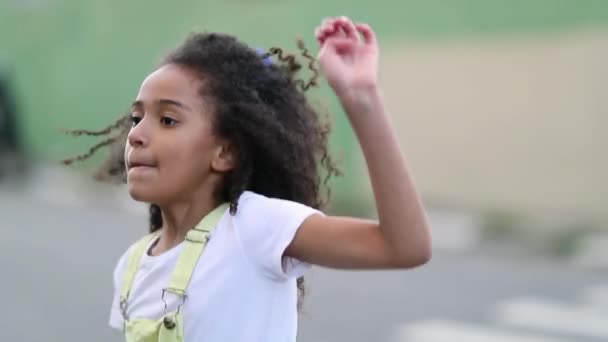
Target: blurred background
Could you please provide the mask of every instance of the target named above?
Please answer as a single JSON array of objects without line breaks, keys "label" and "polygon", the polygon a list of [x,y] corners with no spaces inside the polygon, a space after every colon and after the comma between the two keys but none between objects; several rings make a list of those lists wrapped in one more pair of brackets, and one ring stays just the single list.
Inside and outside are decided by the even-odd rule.
[{"label": "blurred background", "polygon": [[[162,55],[195,29],[232,33],[256,47],[280,46],[296,52],[295,38],[301,36],[313,48],[313,30],[324,16],[347,15],[373,25],[381,42],[381,77],[388,106],[431,219],[434,241],[434,258],[426,267],[404,272],[347,272],[314,268],[309,278],[309,293],[301,317],[299,342],[365,341],[478,341],[489,342],[608,341],[608,212],[604,201],[608,191],[608,160],[608,92],[608,2],[604,0],[408,0],[392,1],[252,0],[146,1],[0,0],[0,262],[3,311],[0,322],[6,341],[119,341],[123,338],[106,327],[112,292],[112,270],[121,252],[146,230],[146,209],[130,200],[123,187],[93,183],[89,175],[99,158],[83,166],[64,168],[57,160],[86,151],[93,141],[61,135],[60,128],[102,128],[126,110],[140,84]],[[341,159],[345,176],[335,181],[331,213],[374,217],[373,201],[361,152],[347,121],[326,85],[312,93],[318,103],[331,109],[334,126],[331,148]]]}]

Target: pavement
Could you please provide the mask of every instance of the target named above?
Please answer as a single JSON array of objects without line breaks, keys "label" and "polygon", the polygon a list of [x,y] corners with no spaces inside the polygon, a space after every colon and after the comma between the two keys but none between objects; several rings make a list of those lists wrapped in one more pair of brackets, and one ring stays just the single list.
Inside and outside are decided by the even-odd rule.
[{"label": "pavement", "polygon": [[[589,247],[569,259],[532,251],[510,243],[484,241],[474,219],[467,214],[431,209],[430,213],[434,239],[434,258],[424,267],[403,271],[341,271],[315,267],[308,278],[309,290],[300,319],[299,342],[370,342],[437,342],[444,341],[523,342],[608,341],[608,273],[606,268],[596,267],[605,258],[599,250],[603,236],[590,237],[583,245]],[[131,201],[121,187],[102,187],[90,183],[78,175],[63,170],[46,168],[37,170],[20,182],[0,183],[1,250],[0,267],[4,272],[0,286],[5,309],[0,317],[0,324],[6,341],[121,341],[123,337],[106,327],[112,291],[112,270],[118,257],[131,242],[146,231],[145,208]]]}]

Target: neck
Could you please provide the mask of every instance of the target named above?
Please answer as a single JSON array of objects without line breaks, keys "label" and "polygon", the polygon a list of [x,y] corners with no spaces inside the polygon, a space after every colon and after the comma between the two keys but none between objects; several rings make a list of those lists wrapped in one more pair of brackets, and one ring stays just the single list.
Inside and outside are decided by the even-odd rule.
[{"label": "neck", "polygon": [[157,255],[162,253],[180,244],[185,238],[189,230],[193,228],[208,214],[216,208],[219,204],[215,198],[212,189],[205,187],[194,194],[190,198],[166,204],[159,205],[162,213],[163,225],[160,234],[160,238],[152,250],[152,254]]}]

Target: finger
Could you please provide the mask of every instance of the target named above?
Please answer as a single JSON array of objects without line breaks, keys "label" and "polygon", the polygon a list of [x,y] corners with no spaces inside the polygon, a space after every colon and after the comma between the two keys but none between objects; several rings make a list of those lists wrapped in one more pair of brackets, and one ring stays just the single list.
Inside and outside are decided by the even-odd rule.
[{"label": "finger", "polygon": [[332,28],[333,28],[335,19],[330,17],[328,17],[323,19],[319,27],[320,27],[321,31],[326,31]]},{"label": "finger", "polygon": [[330,20],[332,21],[329,21],[323,25],[322,24],[322,29],[321,31],[325,34],[331,34],[336,32],[337,30],[336,23],[335,25],[335,20]]},{"label": "finger", "polygon": [[315,37],[320,45],[322,45],[324,41],[324,38],[322,34],[321,33],[321,29],[320,27],[316,27],[314,33]]},{"label": "finger", "polygon": [[326,35],[328,35],[325,32],[323,27],[321,26],[320,26],[316,28],[314,34],[317,39]]},{"label": "finger", "polygon": [[330,32],[319,28],[316,33],[315,35],[319,43],[322,44],[327,40],[327,38],[332,36],[334,32]]},{"label": "finger", "polygon": [[317,38],[317,42],[318,42],[320,46],[323,46],[327,38],[327,37],[323,35],[320,35],[315,38]]},{"label": "finger", "polygon": [[355,25],[348,17],[342,16],[336,20],[336,24],[344,33],[346,37],[353,39],[359,39]]},{"label": "finger", "polygon": [[325,17],[322,21],[320,26],[324,26],[329,25],[336,19],[332,17]]},{"label": "finger", "polygon": [[365,44],[376,44],[377,42],[376,36],[374,32],[370,26],[367,24],[361,23],[356,25],[356,30],[363,36]]},{"label": "finger", "polygon": [[339,53],[345,53],[353,50],[356,45],[351,38],[343,37],[329,37],[325,42],[325,47],[329,48]]},{"label": "finger", "polygon": [[321,43],[325,41],[329,37],[346,36],[345,32],[341,29],[341,25],[337,20],[331,20],[327,21],[327,23],[320,27],[316,33],[317,40]]},{"label": "finger", "polygon": [[332,28],[322,27],[318,27],[315,31],[315,38],[316,36],[318,42],[321,44],[330,36],[335,33],[330,29]]}]

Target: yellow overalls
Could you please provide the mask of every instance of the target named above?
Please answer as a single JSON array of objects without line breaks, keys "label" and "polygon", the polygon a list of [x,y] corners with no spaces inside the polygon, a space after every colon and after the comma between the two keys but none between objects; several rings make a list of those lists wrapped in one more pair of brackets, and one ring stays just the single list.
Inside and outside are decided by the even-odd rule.
[{"label": "yellow overalls", "polygon": [[[128,317],[127,312],[129,294],[142,256],[146,252],[146,248],[153,239],[159,235],[157,233],[150,234],[138,241],[127,261],[120,298],[120,307],[124,321],[124,329],[127,342],[184,342],[183,314],[181,309],[187,298],[187,290],[190,280],[199,258],[209,240],[210,234],[228,208],[228,204],[222,204],[210,213],[194,228],[189,231],[186,236],[183,249],[171,276],[168,286],[159,295],[159,300],[163,300],[165,307],[164,316],[157,320]],[[175,311],[168,311],[165,296],[167,292],[177,295],[181,298],[181,303]]]}]

